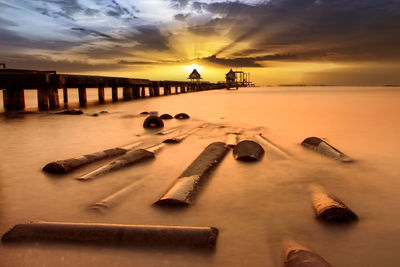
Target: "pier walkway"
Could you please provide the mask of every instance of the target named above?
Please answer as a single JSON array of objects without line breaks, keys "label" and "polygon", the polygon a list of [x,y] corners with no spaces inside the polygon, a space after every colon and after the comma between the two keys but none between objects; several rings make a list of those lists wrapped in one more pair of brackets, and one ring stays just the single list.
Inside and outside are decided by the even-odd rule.
[{"label": "pier walkway", "polygon": [[118,102],[118,88],[123,88],[123,100],[130,100],[145,97],[146,88],[148,88],[149,97],[160,96],[160,88],[163,88],[163,95],[169,95],[173,93],[182,93],[209,90],[226,88],[225,84],[218,83],[200,82],[166,81],[155,81],[144,79],[113,77],[80,75],[58,74],[54,71],[45,71],[14,69],[0,69],[0,90],[3,90],[3,95],[4,107],[6,111],[24,110],[25,106],[24,90],[37,90],[38,100],[38,108],[41,110],[52,110],[60,108],[58,89],[63,89],[63,98],[64,104],[68,104],[68,89],[73,88],[78,88],[79,96],[79,104],[83,107],[87,105],[86,88],[98,88],[98,103],[105,103],[105,97],[104,88],[112,88],[112,102]]}]

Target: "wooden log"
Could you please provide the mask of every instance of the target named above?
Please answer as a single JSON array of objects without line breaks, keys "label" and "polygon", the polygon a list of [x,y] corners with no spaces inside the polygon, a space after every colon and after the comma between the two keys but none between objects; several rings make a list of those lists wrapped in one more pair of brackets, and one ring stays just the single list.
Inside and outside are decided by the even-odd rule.
[{"label": "wooden log", "polygon": [[135,181],[117,191],[101,200],[89,207],[91,208],[98,211],[103,211],[106,209],[112,208],[113,207],[123,199],[127,197],[133,190],[138,188],[141,184],[141,180],[137,181]]},{"label": "wooden log", "polygon": [[215,247],[218,235],[218,229],[214,227],[167,226],[157,225],[134,225],[112,224],[86,223],[45,222],[32,222],[25,224],[18,224],[2,236],[2,242],[41,241],[41,240],[60,241],[67,241],[86,242],[100,244],[139,245],[140,246],[179,246],[192,247],[211,248]]},{"label": "wooden log", "polygon": [[237,145],[238,141],[238,135],[234,133],[228,133],[227,136],[226,140],[227,140],[226,142],[229,147],[233,148]]},{"label": "wooden log", "polygon": [[112,100],[113,102],[117,102],[118,100],[118,88],[117,86],[113,86],[112,89]]},{"label": "wooden log", "polygon": [[199,130],[199,129],[203,127],[201,126],[198,127],[193,129],[185,134],[180,135],[175,137],[169,138],[163,141],[165,143],[172,143],[174,144],[179,143],[185,139],[192,134]]},{"label": "wooden log", "polygon": [[126,153],[130,150],[140,145],[142,142],[135,142],[135,143],[122,147],[118,147],[110,149],[77,157],[64,160],[59,160],[51,162],[45,165],[42,170],[51,173],[66,173],[70,172],[75,169],[89,164],[103,159],[122,155]]},{"label": "wooden log", "polygon": [[328,263],[325,259],[310,249],[295,242],[291,241],[284,246],[283,261],[282,266],[287,267],[332,267],[332,265]]},{"label": "wooden log", "polygon": [[236,145],[233,151],[234,158],[237,160],[246,161],[260,161],[264,154],[264,149],[257,143],[253,141],[249,140],[243,140]]},{"label": "wooden log", "polygon": [[328,222],[350,222],[358,220],[358,216],[339,199],[334,196],[324,189],[323,187],[315,185],[311,185],[310,187],[312,204],[317,218],[318,219]]},{"label": "wooden log", "polygon": [[266,151],[266,152],[271,158],[276,159],[286,159],[290,158],[289,154],[275,144],[267,138],[265,137],[261,134],[259,134],[254,137],[256,141],[260,142],[264,147]]},{"label": "wooden log", "polygon": [[330,157],[345,163],[349,163],[355,161],[340,151],[323,140],[317,137],[309,137],[304,140],[301,144],[305,147],[318,152],[328,157]]},{"label": "wooden log", "polygon": [[137,163],[149,160],[155,158],[155,154],[160,148],[164,146],[164,144],[158,144],[158,145],[145,149],[138,149],[130,152],[99,168],[98,168],[91,172],[82,176],[75,178],[81,181],[86,181],[91,180],[97,177],[113,171],[133,165]]},{"label": "wooden log", "polygon": [[210,173],[212,169],[216,167],[223,159],[229,149],[224,142],[214,142],[207,146],[206,148],[178,178],[174,185],[156,202],[153,204],[160,206],[168,206],[179,207],[191,205],[197,192],[199,187],[204,181]]}]

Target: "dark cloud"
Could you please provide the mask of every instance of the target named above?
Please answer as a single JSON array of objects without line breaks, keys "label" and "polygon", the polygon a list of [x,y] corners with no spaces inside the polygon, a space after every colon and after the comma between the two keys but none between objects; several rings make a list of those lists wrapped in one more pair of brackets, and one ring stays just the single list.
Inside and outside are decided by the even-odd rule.
[{"label": "dark cloud", "polygon": [[111,39],[113,38],[109,35],[93,30],[82,28],[75,27],[70,29],[83,35],[88,35],[92,36],[105,38],[107,39]]},{"label": "dark cloud", "polygon": [[115,64],[91,64],[85,61],[58,60],[53,60],[49,57],[44,56],[26,55],[20,56],[22,55],[13,54],[12,55],[2,56],[2,59],[7,63],[7,67],[10,68],[34,69],[39,70],[55,70],[60,73],[75,73],[93,71],[113,71],[124,68]]},{"label": "dark cloud", "polygon": [[88,58],[97,59],[111,59],[124,58],[128,58],[132,57],[132,54],[128,51],[133,48],[127,48],[116,45],[117,46],[111,47],[103,48],[95,46],[94,47],[90,47],[79,53],[82,54],[83,57],[87,56]]},{"label": "dark cloud", "polygon": [[139,32],[126,37],[128,40],[137,42],[139,44],[135,48],[139,50],[145,50],[143,51],[151,50],[155,50],[164,51],[169,49],[168,42],[168,36],[161,33],[157,26],[151,25],[143,25],[145,26],[140,26],[135,29]]},{"label": "dark cloud", "polygon": [[149,65],[160,64],[159,62],[149,61],[131,61],[121,60],[117,62],[119,63],[117,64],[130,65]]},{"label": "dark cloud", "polygon": [[189,14],[177,14],[173,17],[177,20],[180,21],[186,21],[187,18],[191,16],[190,12]]},{"label": "dark cloud", "polygon": [[114,17],[119,18],[127,14],[128,18],[134,19],[137,18],[133,13],[126,8],[120,5],[117,1],[113,0],[111,0],[111,3],[106,6],[111,10],[109,10],[107,11],[107,15]]},{"label": "dark cloud", "polygon": [[18,26],[18,24],[16,24],[16,23],[9,20],[4,19],[0,17],[0,24],[2,27],[7,26]]},{"label": "dark cloud", "polygon": [[258,62],[267,61],[276,61],[291,60],[295,60],[297,56],[289,54],[283,55],[277,54],[274,54],[270,55],[266,55],[254,57],[246,57],[224,58],[219,58],[215,55],[201,59],[211,63],[218,65],[229,67],[263,67],[265,66],[261,64]]},{"label": "dark cloud", "polygon": [[188,30],[193,33],[201,35],[221,34],[222,32],[231,27],[232,23],[234,23],[237,21],[227,18],[214,18],[216,19],[212,19],[207,22],[203,24],[199,24],[191,26],[188,27]]},{"label": "dark cloud", "polygon": [[201,3],[202,8],[223,18],[233,20],[231,29],[227,34],[234,41],[216,52],[217,55],[229,53],[230,49],[240,42],[249,42],[257,49],[268,51],[280,52],[297,50],[298,51],[313,49],[325,49],[326,54],[334,54],[342,59],[371,60],[377,60],[395,55],[400,60],[398,49],[400,42],[400,2],[388,0],[384,1],[373,0],[353,1],[338,0],[334,1],[328,0],[272,0],[259,5],[249,5],[237,2],[220,2],[208,4]]},{"label": "dark cloud", "polygon": [[170,0],[171,4],[173,8],[179,9],[187,7],[187,6],[189,2],[189,0]]}]

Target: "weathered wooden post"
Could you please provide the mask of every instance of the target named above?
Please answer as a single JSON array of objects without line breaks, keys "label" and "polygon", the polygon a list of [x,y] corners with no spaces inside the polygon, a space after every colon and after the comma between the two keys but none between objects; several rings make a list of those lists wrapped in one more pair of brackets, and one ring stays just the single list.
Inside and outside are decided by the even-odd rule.
[{"label": "weathered wooden post", "polygon": [[68,89],[69,88],[65,87],[63,89],[63,99],[64,105],[67,105],[68,103]]},{"label": "weathered wooden post", "polygon": [[160,87],[158,82],[156,83],[154,83],[154,95],[156,96],[160,96]]},{"label": "weathered wooden post", "polygon": [[104,86],[99,86],[98,89],[98,99],[100,104],[104,103],[105,101],[105,93]]},{"label": "weathered wooden post", "polygon": [[48,89],[48,95],[49,105],[49,109],[58,109],[59,107],[59,101],[58,88],[54,88],[56,87],[49,86]]},{"label": "weathered wooden post", "polygon": [[129,100],[133,98],[132,89],[132,87],[128,87],[126,85],[123,89],[123,99],[125,100]]},{"label": "weathered wooden post", "polygon": [[3,98],[4,108],[9,111],[14,110],[23,110],[25,107],[24,91],[23,89],[15,88],[7,88],[7,89],[3,91]]},{"label": "weathered wooden post", "polygon": [[133,91],[133,98],[137,99],[140,98],[140,85],[136,84],[135,86],[134,84]]},{"label": "weathered wooden post", "polygon": [[112,100],[113,102],[117,102],[118,100],[118,88],[117,86],[113,86],[112,89]]},{"label": "weathered wooden post", "polygon": [[145,90],[145,86],[142,86],[141,89],[141,97],[144,98],[146,94]]},{"label": "weathered wooden post", "polygon": [[80,87],[78,88],[79,98],[79,103],[81,107],[86,106],[87,104],[87,100],[86,87]]},{"label": "weathered wooden post", "polygon": [[43,87],[44,88],[39,88],[37,89],[38,105],[39,110],[48,110],[49,107],[48,94],[47,88]]}]

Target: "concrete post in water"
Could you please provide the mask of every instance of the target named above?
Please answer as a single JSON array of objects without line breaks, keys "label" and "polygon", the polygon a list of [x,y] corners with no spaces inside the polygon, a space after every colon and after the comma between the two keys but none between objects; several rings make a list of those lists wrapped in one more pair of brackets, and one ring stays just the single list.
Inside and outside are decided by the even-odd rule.
[{"label": "concrete post in water", "polygon": [[267,138],[262,135],[263,134],[259,134],[254,137],[256,141],[260,142],[264,147],[268,156],[273,159],[289,159],[290,157],[290,155],[285,151],[272,142]]},{"label": "concrete post in water", "polygon": [[138,142],[122,147],[118,147],[98,152],[77,157],[64,160],[59,160],[51,162],[47,164],[43,167],[43,171],[51,173],[66,173],[70,172],[75,169],[106,158],[114,157],[122,155],[126,153],[130,150],[140,145],[142,142]]},{"label": "concrete post in water", "polygon": [[133,90],[133,98],[136,99],[140,98],[140,85],[134,85]]},{"label": "concrete post in water", "polygon": [[207,177],[213,168],[214,168],[222,161],[229,149],[224,142],[215,142],[206,147],[206,148],[192,163],[178,178],[174,185],[156,202],[153,204],[160,206],[187,206],[191,204],[198,190],[199,185],[201,185]]},{"label": "concrete post in water", "polygon": [[87,104],[87,100],[86,87],[80,87],[78,88],[79,98],[79,103],[81,107],[86,106]]},{"label": "concrete post in water", "polygon": [[112,89],[112,100],[113,102],[117,102],[118,100],[118,88],[117,86],[113,86]]},{"label": "concrete post in water", "polygon": [[39,110],[48,110],[49,106],[48,92],[47,88],[43,87],[37,89],[38,105]]},{"label": "concrete post in water", "polygon": [[157,225],[133,225],[111,224],[83,223],[47,222],[33,222],[25,224],[18,224],[2,236],[2,241],[7,242],[48,240],[55,241],[66,241],[87,242],[101,244],[136,245],[140,247],[145,246],[176,246],[191,247],[214,248],[218,237],[218,229],[214,227],[167,226]]},{"label": "concrete post in water", "polygon": [[233,151],[234,158],[237,160],[246,161],[260,161],[264,154],[264,149],[257,143],[253,141],[249,140],[243,140],[236,145]]},{"label": "concrete post in water", "polygon": [[61,106],[59,106],[59,101],[58,88],[55,88],[50,86],[48,89],[48,95],[49,105],[49,109],[57,109]]},{"label": "concrete post in water", "polygon": [[330,157],[345,163],[349,163],[355,161],[340,151],[323,140],[317,137],[309,137],[304,140],[301,144],[305,147],[316,151],[328,157]]},{"label": "concrete post in water", "polygon": [[234,133],[228,133],[227,136],[226,140],[227,140],[226,142],[229,147],[233,148],[237,145],[238,141],[238,135]]},{"label": "concrete post in water", "polygon": [[178,87],[179,86],[175,85],[174,84],[175,94],[178,94]]},{"label": "concrete post in water", "polygon": [[23,89],[15,88],[8,88],[5,90],[3,90],[3,98],[4,108],[8,111],[12,111],[23,110],[25,107],[24,91]]},{"label": "concrete post in water", "polygon": [[155,158],[155,151],[150,148],[148,149],[138,149],[130,152],[99,168],[85,175],[75,178],[82,181],[90,180],[109,172],[133,165],[137,163],[149,160]]},{"label": "concrete post in water", "polygon": [[156,96],[160,96],[160,87],[158,82],[156,83],[154,83],[154,95]]},{"label": "concrete post in water", "polygon": [[154,85],[149,85],[148,89],[149,87],[149,95],[150,97],[154,97],[155,95]]},{"label": "concrete post in water", "polygon": [[104,86],[99,86],[98,89],[98,99],[100,104],[103,104],[105,101],[105,91]]},{"label": "concrete post in water", "polygon": [[128,100],[132,99],[132,88],[130,87],[123,87],[123,98],[124,100]]},{"label": "concrete post in water", "polygon": [[146,91],[145,88],[147,87],[143,86],[141,88],[141,96],[143,99],[146,95]]},{"label": "concrete post in water", "polygon": [[330,264],[322,257],[308,248],[296,243],[297,242],[290,241],[285,245],[283,255],[283,262],[282,266],[287,267],[332,267],[332,265]]},{"label": "concrete post in water", "polygon": [[67,105],[68,103],[68,89],[69,88],[65,87],[63,89],[63,101],[64,105]]},{"label": "concrete post in water", "polygon": [[185,93],[186,92],[185,89],[185,85],[183,84],[181,84],[180,89],[181,93]]},{"label": "concrete post in water", "polygon": [[340,200],[331,194],[322,187],[317,185],[311,185],[310,187],[312,204],[317,218],[329,222],[349,222],[358,220],[358,216]]}]

